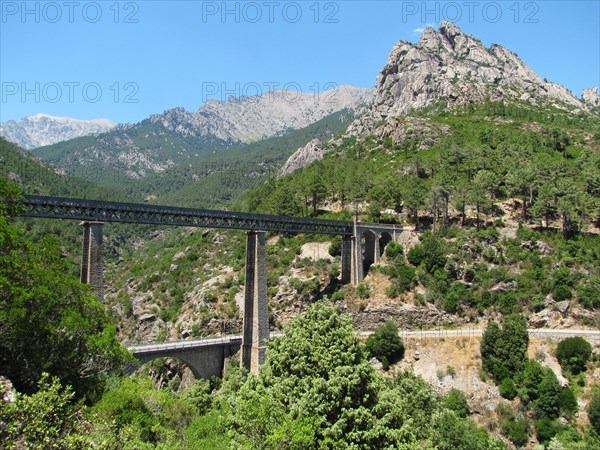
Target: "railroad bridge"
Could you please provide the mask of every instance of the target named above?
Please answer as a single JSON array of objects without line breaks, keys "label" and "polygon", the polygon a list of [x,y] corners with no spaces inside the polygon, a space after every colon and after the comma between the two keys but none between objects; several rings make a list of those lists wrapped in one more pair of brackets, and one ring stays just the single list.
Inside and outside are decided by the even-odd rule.
[{"label": "railroad bridge", "polygon": [[247,231],[244,314],[242,340],[209,341],[193,347],[165,345],[148,347],[138,346],[131,348],[142,363],[161,357],[175,357],[181,359],[189,365],[196,376],[207,377],[221,374],[225,358],[241,347],[241,364],[253,373],[257,373],[259,365],[264,363],[269,330],[268,321],[266,261],[265,256],[265,232],[270,232],[338,235],[342,237],[341,282],[356,285],[362,281],[370,265],[378,262],[387,244],[393,240],[397,240],[403,230],[401,226],[391,225],[280,216],[164,206],[41,196],[25,196],[25,210],[21,216],[39,218],[67,219],[82,221],[83,229],[83,250],[81,266],[81,282],[90,284],[102,301],[104,295],[102,226],[114,222],[230,229]]}]

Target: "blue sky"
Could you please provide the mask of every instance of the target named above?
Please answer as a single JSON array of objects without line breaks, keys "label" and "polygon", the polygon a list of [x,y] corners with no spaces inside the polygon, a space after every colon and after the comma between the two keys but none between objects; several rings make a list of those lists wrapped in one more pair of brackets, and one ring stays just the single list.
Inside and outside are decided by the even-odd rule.
[{"label": "blue sky", "polygon": [[435,27],[443,20],[451,20],[487,45],[498,43],[514,51],[541,76],[564,85],[580,97],[583,88],[600,85],[600,1],[476,1],[434,2],[408,1],[266,1],[244,2],[198,1],[167,2],[163,1],[84,1],[28,2],[0,0],[1,11],[0,26],[0,121],[14,120],[37,112],[82,119],[107,118],[117,122],[137,122],[152,114],[179,106],[195,111],[208,98],[225,99],[230,95],[252,95],[280,86],[312,93],[336,85],[372,86],[394,43],[400,40],[417,41],[421,29],[429,24]]}]

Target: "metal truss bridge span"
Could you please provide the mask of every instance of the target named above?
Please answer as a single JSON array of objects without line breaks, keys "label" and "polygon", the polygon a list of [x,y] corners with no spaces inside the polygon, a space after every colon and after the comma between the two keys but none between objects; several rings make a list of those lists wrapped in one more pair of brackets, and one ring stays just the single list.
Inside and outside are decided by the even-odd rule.
[{"label": "metal truss bridge span", "polygon": [[326,234],[331,235],[353,236],[353,222],[326,220],[246,213],[142,204],[55,197],[26,195],[24,204],[27,210],[21,216],[41,218],[68,219],[86,221],[131,223],[216,228],[256,231],[271,231],[289,233]]}]

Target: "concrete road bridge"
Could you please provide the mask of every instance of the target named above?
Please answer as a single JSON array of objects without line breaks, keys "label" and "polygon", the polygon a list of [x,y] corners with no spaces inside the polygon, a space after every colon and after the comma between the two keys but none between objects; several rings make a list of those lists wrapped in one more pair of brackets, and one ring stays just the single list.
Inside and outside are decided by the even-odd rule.
[{"label": "concrete road bridge", "polygon": [[[160,349],[135,352],[142,362],[159,357],[173,356],[188,362],[198,376],[213,375],[222,370],[224,359],[234,351],[236,345],[242,346],[241,364],[253,373],[257,373],[259,365],[264,362],[268,333],[267,284],[265,250],[265,232],[321,234],[342,236],[341,283],[360,284],[371,265],[378,262],[387,244],[393,240],[397,240],[404,230],[401,226],[392,225],[281,216],[201,209],[68,198],[25,195],[23,217],[45,218],[81,221],[83,226],[83,250],[81,266],[81,282],[90,284],[101,300],[104,295],[104,279],[102,230],[104,223],[130,223],[246,230],[247,234],[243,328],[241,343],[230,341],[195,347],[198,357],[193,357],[189,352],[163,345]],[[198,358],[202,359],[204,354],[206,361],[220,360],[218,364],[202,370]]]},{"label": "concrete road bridge", "polygon": [[[133,344],[126,344],[127,349],[132,352],[142,365],[157,358],[170,357],[179,359],[188,366],[196,378],[208,378],[221,375],[225,358],[237,353],[242,346],[243,335],[225,335],[213,337],[157,343]],[[420,330],[400,330],[398,334],[404,339],[441,339],[453,337],[481,338],[484,330],[479,328],[472,328]],[[600,331],[583,329],[528,329],[530,338],[536,338],[549,339],[558,341],[570,337],[578,336],[584,338],[593,345],[600,345]],[[360,337],[365,339],[374,332],[368,331],[359,333]],[[273,333],[268,337],[272,339],[283,335],[283,333]]]}]

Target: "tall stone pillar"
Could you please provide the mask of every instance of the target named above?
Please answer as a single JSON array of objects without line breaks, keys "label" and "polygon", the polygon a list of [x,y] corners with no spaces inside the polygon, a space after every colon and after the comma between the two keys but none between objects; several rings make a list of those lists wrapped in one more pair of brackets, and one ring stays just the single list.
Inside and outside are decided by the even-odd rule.
[{"label": "tall stone pillar", "polygon": [[380,261],[381,257],[380,242],[381,236],[380,234],[376,234],[375,238],[374,247],[374,254],[373,259],[375,264],[376,264]]},{"label": "tall stone pillar", "polygon": [[356,233],[352,238],[352,284],[356,286],[363,280],[364,276],[364,272],[362,250],[362,237],[360,233]]},{"label": "tall stone pillar", "polygon": [[100,300],[103,301],[103,259],[102,228],[103,222],[83,222],[83,247],[80,279],[82,283],[91,284],[92,288],[97,294]]},{"label": "tall stone pillar", "polygon": [[353,245],[351,236],[342,236],[341,262],[341,282],[346,284],[351,282],[352,265],[353,253],[352,251]]},{"label": "tall stone pillar", "polygon": [[267,284],[265,250],[265,232],[247,232],[247,247],[245,281],[245,293],[241,365],[254,374],[258,374],[259,366],[265,362],[266,350],[266,343],[269,331],[267,299]]}]

